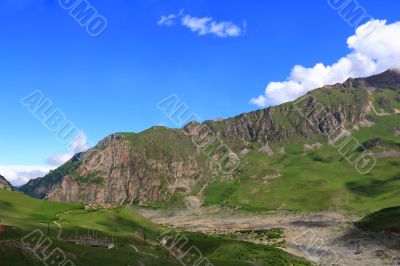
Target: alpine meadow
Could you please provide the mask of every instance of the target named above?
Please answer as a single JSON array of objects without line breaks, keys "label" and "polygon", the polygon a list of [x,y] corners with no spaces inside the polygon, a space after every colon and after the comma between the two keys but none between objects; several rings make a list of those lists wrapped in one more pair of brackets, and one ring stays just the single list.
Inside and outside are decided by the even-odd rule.
[{"label": "alpine meadow", "polygon": [[116,1],[112,2],[80,0],[63,1],[26,0],[22,1],[0,1],[1,43],[0,81],[1,89],[0,120],[2,124],[0,166],[0,266],[11,266],[173,266],[389,266],[400,265],[400,38],[399,3],[390,0],[330,1],[313,0],[306,3],[289,0],[278,2],[258,1]]}]

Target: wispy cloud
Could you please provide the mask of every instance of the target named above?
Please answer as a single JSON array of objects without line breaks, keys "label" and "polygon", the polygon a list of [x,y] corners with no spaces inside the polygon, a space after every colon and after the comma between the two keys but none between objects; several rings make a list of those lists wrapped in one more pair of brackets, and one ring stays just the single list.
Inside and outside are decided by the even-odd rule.
[{"label": "wispy cloud", "polygon": [[73,154],[71,153],[67,153],[65,154],[55,154],[51,156],[47,159],[47,163],[53,166],[59,166],[65,163],[73,157]]},{"label": "wispy cloud", "polygon": [[69,147],[70,151],[68,153],[62,154],[55,154],[48,158],[47,163],[54,166],[59,166],[63,164],[72,158],[75,154],[86,151],[89,147],[90,146],[88,142],[87,137],[83,132],[79,132],[73,141],[70,142]]},{"label": "wispy cloud", "polygon": [[248,24],[244,21],[241,26],[240,26],[230,21],[217,21],[212,18],[208,16],[204,17],[196,17],[188,14],[184,14],[184,10],[180,10],[179,14],[172,14],[165,16],[161,16],[160,20],[156,23],[161,26],[172,26],[177,24],[177,22],[180,22],[180,25],[187,28],[201,36],[208,35],[214,35],[221,38],[230,37],[237,37],[243,35],[245,32]]},{"label": "wispy cloud", "polygon": [[26,184],[29,180],[44,176],[49,173],[50,170],[53,170],[66,162],[72,158],[75,154],[86,151],[89,147],[86,135],[81,131],[69,145],[70,151],[64,154],[57,154],[53,155],[47,159],[47,164],[39,165],[0,165],[0,175],[4,176],[12,185],[16,186],[20,186]]},{"label": "wispy cloud", "polygon": [[20,186],[26,184],[29,180],[44,176],[51,170],[55,168],[50,166],[44,165],[0,165],[0,175],[4,176],[12,185],[16,186]]},{"label": "wispy cloud", "polygon": [[160,20],[156,23],[159,25],[170,26],[174,25],[175,20],[177,16],[173,14],[166,16],[161,16]]},{"label": "wispy cloud", "polygon": [[391,68],[400,68],[400,22],[389,24],[384,20],[371,20],[358,28],[353,36],[349,37],[347,41],[348,46],[352,51],[347,56],[340,58],[334,65],[326,65],[319,63],[310,69],[297,64],[293,69],[289,77],[286,81],[278,82],[270,82],[266,88],[264,93],[258,97],[251,99],[251,103],[261,107],[279,104],[293,100],[303,95],[309,91],[326,85],[333,84],[344,81],[350,77],[363,77],[379,73]]}]

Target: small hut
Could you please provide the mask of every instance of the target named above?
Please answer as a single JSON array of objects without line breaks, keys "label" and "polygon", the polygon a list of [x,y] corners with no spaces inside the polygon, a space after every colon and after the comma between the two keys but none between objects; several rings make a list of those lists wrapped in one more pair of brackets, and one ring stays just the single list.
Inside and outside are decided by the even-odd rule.
[{"label": "small hut", "polygon": [[116,239],[113,235],[110,241],[107,237],[103,238],[98,236],[94,231],[90,233],[90,229],[88,229],[87,235],[79,235],[78,232],[78,228],[76,227],[75,237],[69,237],[68,242],[83,246],[89,246],[93,248],[97,248],[108,249],[108,250],[117,248]]}]

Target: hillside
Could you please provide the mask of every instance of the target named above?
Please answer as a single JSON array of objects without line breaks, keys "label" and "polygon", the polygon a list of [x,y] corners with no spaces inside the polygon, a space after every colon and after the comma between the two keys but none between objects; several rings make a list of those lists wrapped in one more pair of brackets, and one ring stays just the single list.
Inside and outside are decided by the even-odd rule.
[{"label": "hillside", "polygon": [[13,186],[2,176],[0,174],[0,189],[13,190],[14,190]]},{"label": "hillside", "polygon": [[359,222],[356,224],[362,229],[375,232],[383,232],[392,233],[400,235],[400,223],[399,219],[400,215],[400,207],[391,207],[372,213],[365,217]]},{"label": "hillside", "polygon": [[[152,223],[129,208],[111,208],[107,209],[97,208],[86,209],[78,204],[61,203],[35,199],[13,192],[0,189],[0,224],[5,225],[5,231],[0,233],[0,261],[2,265],[28,266],[33,265],[43,265],[34,254],[20,242],[25,236],[35,230],[40,230],[52,243],[48,250],[42,251],[47,254],[57,248],[61,249],[64,255],[76,265],[114,265],[118,266],[133,265],[181,265],[178,259],[173,256],[164,248],[160,246],[158,239],[169,229]],[[188,251],[191,246],[195,246],[215,265],[229,266],[234,265],[280,265],[310,265],[309,263],[291,256],[277,248],[270,246],[252,244],[228,239],[221,237],[190,233],[180,232],[180,237],[185,235],[189,242],[183,248],[182,252]],[[101,238],[113,239],[118,249],[107,250],[78,245],[68,242],[69,237],[86,236],[89,234]],[[30,239],[34,245],[38,239]]]},{"label": "hillside", "polygon": [[[20,190],[35,197],[61,201],[121,204],[139,204],[154,207],[182,207],[193,204],[218,205],[253,210],[284,209],[302,211],[329,210],[373,211],[400,204],[400,180],[398,174],[400,158],[400,73],[391,69],[381,74],[363,79],[350,79],[343,83],[324,87],[310,92],[306,97],[293,102],[248,113],[224,120],[207,121],[202,124],[190,123],[182,130],[155,127],[140,133],[116,133],[106,138],[95,147],[84,153],[76,155],[73,159],[48,175],[30,182]],[[362,163],[355,164],[354,159],[369,153],[377,160],[375,167],[361,167]],[[352,141],[350,145],[341,149],[336,147],[348,140]],[[341,156],[348,151],[346,157]]]}]

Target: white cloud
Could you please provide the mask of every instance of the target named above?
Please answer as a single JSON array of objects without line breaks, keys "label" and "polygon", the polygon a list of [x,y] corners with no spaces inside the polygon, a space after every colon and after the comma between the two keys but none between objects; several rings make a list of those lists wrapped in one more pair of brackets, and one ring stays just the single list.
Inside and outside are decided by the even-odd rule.
[{"label": "white cloud", "polygon": [[166,16],[162,16],[158,22],[158,25],[171,26],[175,24],[176,20],[181,19],[181,25],[200,35],[214,35],[222,38],[227,37],[237,37],[244,34],[247,26],[245,21],[242,26],[239,26],[230,21],[223,21],[219,22],[215,21],[212,17],[196,17],[189,15],[185,15],[182,9],[178,15],[172,14]]},{"label": "white cloud", "polygon": [[90,145],[88,142],[87,137],[83,132],[79,132],[75,138],[68,145],[70,150],[68,153],[62,154],[55,154],[48,158],[47,163],[51,165],[58,166],[62,165],[63,164],[69,160],[76,154],[82,152],[84,152],[89,149]]},{"label": "white cloud", "polygon": [[177,16],[173,14],[166,16],[161,16],[160,20],[156,23],[159,25],[171,26],[174,25],[174,20],[175,20]]},{"label": "white cloud", "polygon": [[68,153],[66,154],[55,154],[51,156],[47,159],[47,163],[54,166],[59,166],[65,163],[72,158],[74,154]]},{"label": "white cloud", "polygon": [[74,154],[86,151],[89,147],[90,146],[88,142],[87,137],[83,132],[79,132],[75,138],[70,142],[69,147]]},{"label": "white cloud", "polygon": [[47,165],[0,165],[0,175],[4,176],[12,185],[16,186],[20,186],[27,183],[29,180],[45,176],[49,171],[54,169],[63,164],[72,158],[77,153],[86,151],[90,145],[87,140],[86,136],[83,132],[79,132],[74,139],[70,142],[69,146],[70,152],[63,154],[56,154],[47,159]]},{"label": "white cloud", "polygon": [[347,43],[351,51],[348,55],[338,60],[335,64],[326,66],[322,63],[317,64],[311,68],[307,68],[297,64],[293,69],[287,81],[269,83],[263,95],[256,98],[251,99],[251,103],[255,104],[262,107],[279,104],[293,100],[303,95],[307,92],[325,85],[343,82],[350,77],[363,77],[379,73],[391,68],[400,68],[400,22],[389,24],[384,20],[372,20],[357,28],[355,35],[348,38]]},{"label": "white cloud", "polygon": [[50,170],[54,169],[54,167],[43,165],[0,165],[0,175],[4,176],[13,186],[20,186],[27,183],[30,180],[36,178],[41,177],[47,174]]},{"label": "white cloud", "polygon": [[204,35],[209,33],[210,31],[210,25],[213,19],[210,17],[196,18],[198,17],[192,17],[189,15],[187,15],[182,18],[182,25],[188,28],[194,32],[198,32],[199,35]]},{"label": "white cloud", "polygon": [[163,26],[173,26],[175,24],[175,20],[179,17],[181,17],[184,13],[184,9],[181,9],[177,15],[175,14],[171,14],[167,16],[161,16],[160,20],[157,23],[158,25]]},{"label": "white cloud", "polygon": [[70,142],[69,146],[70,152],[63,154],[56,154],[47,159],[47,165],[0,165],[0,175],[4,176],[12,185],[16,186],[20,186],[26,184],[29,180],[44,176],[49,173],[49,171],[54,169],[63,164],[72,158],[77,153],[86,151],[90,145],[87,140],[86,136],[83,132],[79,132],[74,139]]}]

